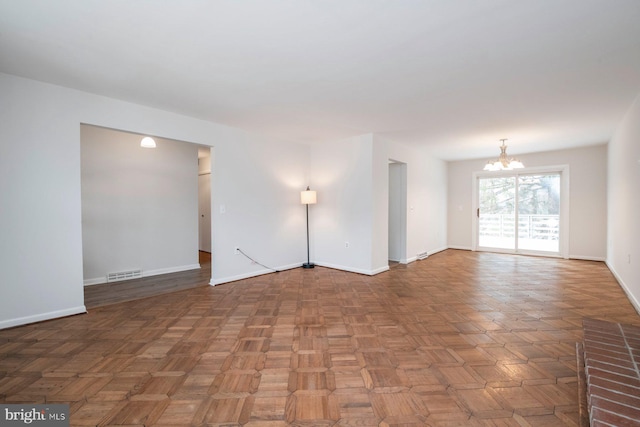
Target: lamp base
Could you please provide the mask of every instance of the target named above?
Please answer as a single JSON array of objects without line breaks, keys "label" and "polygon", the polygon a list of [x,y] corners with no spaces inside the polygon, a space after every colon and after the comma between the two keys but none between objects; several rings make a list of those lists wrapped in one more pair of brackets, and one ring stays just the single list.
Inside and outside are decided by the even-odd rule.
[{"label": "lamp base", "polygon": [[302,266],[302,268],[307,269],[314,268],[315,266],[315,264],[313,263],[304,263]]}]

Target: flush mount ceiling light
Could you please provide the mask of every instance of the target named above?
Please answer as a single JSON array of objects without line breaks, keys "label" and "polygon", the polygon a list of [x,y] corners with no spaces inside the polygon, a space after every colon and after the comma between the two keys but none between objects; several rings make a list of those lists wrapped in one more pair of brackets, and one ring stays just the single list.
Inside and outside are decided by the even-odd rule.
[{"label": "flush mount ceiling light", "polygon": [[156,148],[156,144],[153,138],[146,136],[148,137],[144,137],[141,141],[140,146],[144,148]]},{"label": "flush mount ceiling light", "polygon": [[489,171],[510,170],[514,169],[523,168],[524,166],[520,161],[514,158],[508,159],[506,152],[507,147],[505,144],[506,139],[501,139],[502,145],[500,146],[501,152],[500,156],[496,160],[488,161],[483,170]]}]

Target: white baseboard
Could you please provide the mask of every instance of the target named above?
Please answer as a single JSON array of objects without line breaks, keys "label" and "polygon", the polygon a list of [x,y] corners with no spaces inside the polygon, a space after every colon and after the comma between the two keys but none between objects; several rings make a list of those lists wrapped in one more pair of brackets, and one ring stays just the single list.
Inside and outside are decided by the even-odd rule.
[{"label": "white baseboard", "polygon": [[237,281],[266,274],[272,273],[275,271],[266,269],[263,269],[258,271],[248,273],[244,273],[239,275],[215,279],[216,278],[211,278],[209,283],[212,287],[221,284]]},{"label": "white baseboard", "polygon": [[282,271],[297,268],[302,267],[302,264],[304,263],[293,263],[295,264],[291,264],[283,266],[277,268],[278,271]]},{"label": "white baseboard", "polygon": [[371,270],[371,272],[367,275],[376,275],[389,270],[389,266],[387,265],[386,265],[373,270]]},{"label": "white baseboard", "polygon": [[629,300],[635,309],[640,315],[640,301],[638,301],[630,291],[628,286],[622,279],[615,270],[607,259],[605,262],[607,266],[629,299]]},{"label": "white baseboard", "polygon": [[416,260],[418,258],[416,257],[411,257],[411,258],[393,259],[389,259],[389,261],[396,262],[400,264],[408,264]]},{"label": "white baseboard", "polygon": [[[606,261],[606,258],[600,257],[589,256],[579,255],[569,255],[569,259],[583,260],[590,261],[600,261],[602,262]],[[460,246],[449,246],[430,251],[428,253],[429,257],[430,256],[435,253],[443,251],[447,249],[453,249],[460,250],[473,251],[472,247]],[[544,256],[561,257],[558,255],[548,255],[544,253],[529,253],[525,255],[540,256]],[[499,250],[495,250],[494,253],[504,253],[511,254],[511,252],[502,252]]]},{"label": "white baseboard", "polygon": [[[179,272],[192,270],[202,268],[199,263],[193,264],[159,269],[151,270],[142,270],[142,277],[147,277],[165,274],[175,273]],[[90,286],[100,284],[107,283],[107,279],[105,274],[105,277],[101,277],[89,279],[85,279],[83,282],[84,286]]]},{"label": "white baseboard", "polygon": [[454,249],[461,250],[472,251],[473,249],[472,247],[462,246],[448,246],[448,247],[444,249]]},{"label": "white baseboard", "polygon": [[[316,266],[324,267],[344,271],[371,276],[376,275],[389,270],[389,265],[370,270],[355,268],[331,263],[321,262],[315,262]],[[211,278],[209,284],[213,286],[245,279],[271,273],[275,271],[263,269],[258,271],[220,278]],[[280,271],[301,267],[302,263],[298,263],[276,268]],[[397,261],[402,264],[408,264],[417,261],[417,256]],[[446,246],[429,252],[427,253],[430,255],[449,249]]]},{"label": "white baseboard", "polygon": [[301,261],[300,263],[290,264],[278,267],[274,270],[268,269],[263,269],[256,271],[233,276],[226,277],[222,278],[214,278],[212,277],[209,283],[212,287],[213,286],[236,281],[259,276],[271,273],[297,268],[301,268],[303,263]]},{"label": "white baseboard", "polygon": [[389,266],[383,266],[376,269],[370,270],[359,269],[340,265],[330,263],[318,262],[317,261],[316,265],[343,271],[351,272],[366,275],[372,276],[389,270]]},{"label": "white baseboard", "polygon": [[99,278],[85,279],[84,278],[83,285],[85,286],[89,286],[106,283],[107,282],[106,277],[97,277]]},{"label": "white baseboard", "polygon": [[173,267],[144,271],[143,269],[142,276],[145,277],[173,273],[191,270],[200,269],[201,265],[198,263],[188,265]]},{"label": "white baseboard", "polygon": [[578,255],[569,255],[569,259],[581,260],[592,261],[596,261],[605,262],[607,258],[603,257],[584,256]]},{"label": "white baseboard", "polygon": [[[439,248],[429,251],[427,251],[428,256],[434,255],[435,254],[446,250],[450,248],[449,247],[445,247],[447,246]],[[452,247],[451,247],[451,249],[457,249]],[[466,250],[468,249],[463,249]],[[460,247],[459,249],[461,249]]]},{"label": "white baseboard", "polygon": [[[369,270],[360,269],[329,263],[319,262],[315,262],[316,266],[329,268],[344,271],[360,274],[372,276],[389,270],[389,266],[383,266],[377,269]],[[209,284],[213,286],[220,284],[240,280],[265,274],[272,273],[272,270],[262,270],[254,272],[234,276],[226,277],[227,278],[212,279]],[[294,264],[283,266],[276,269],[280,271],[301,267],[302,263]]]},{"label": "white baseboard", "polygon": [[0,321],[0,329],[4,329],[12,327],[24,325],[47,320],[79,314],[88,312],[83,304],[82,306],[75,307],[63,310],[59,310],[45,313],[22,317]]}]

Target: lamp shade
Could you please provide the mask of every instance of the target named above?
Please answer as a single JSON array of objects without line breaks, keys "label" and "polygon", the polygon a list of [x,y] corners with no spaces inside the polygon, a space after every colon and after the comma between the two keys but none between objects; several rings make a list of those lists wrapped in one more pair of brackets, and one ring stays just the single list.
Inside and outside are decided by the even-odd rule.
[{"label": "lamp shade", "polygon": [[316,204],[317,202],[316,191],[315,191],[310,190],[308,186],[306,190],[301,192],[301,204]]},{"label": "lamp shade", "polygon": [[141,141],[140,146],[144,148],[156,148],[156,144],[153,138],[149,137],[144,137]]}]

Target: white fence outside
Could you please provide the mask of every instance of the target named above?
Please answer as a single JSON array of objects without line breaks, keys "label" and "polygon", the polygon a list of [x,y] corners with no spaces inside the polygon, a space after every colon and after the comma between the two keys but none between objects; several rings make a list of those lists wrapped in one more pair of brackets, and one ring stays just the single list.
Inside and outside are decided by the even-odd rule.
[{"label": "white fence outside", "polygon": [[[560,220],[559,215],[527,215],[519,214],[518,219],[518,245],[520,249],[555,252],[559,252],[559,230]],[[483,247],[505,248],[514,249],[515,225],[515,215],[493,214],[481,214],[479,222],[479,245]]]}]

